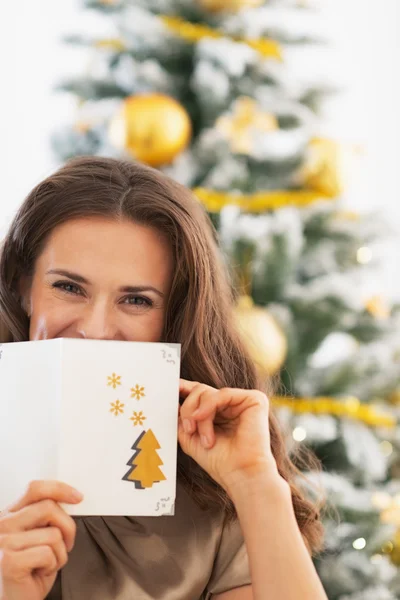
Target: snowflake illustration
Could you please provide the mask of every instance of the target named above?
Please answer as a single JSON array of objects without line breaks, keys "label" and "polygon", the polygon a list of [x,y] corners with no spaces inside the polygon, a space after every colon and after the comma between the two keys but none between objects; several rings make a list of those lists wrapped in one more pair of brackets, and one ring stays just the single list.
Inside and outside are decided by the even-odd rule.
[{"label": "snowflake illustration", "polygon": [[124,412],[123,410],[124,404],[122,403],[118,400],[117,399],[115,403],[112,402],[110,403],[112,408],[111,407],[110,412],[113,412],[115,415],[116,417],[119,413],[119,412],[123,413]]},{"label": "snowflake illustration", "polygon": [[133,425],[143,425],[143,421],[146,419],[141,410],[138,414],[135,410],[133,413],[133,416],[129,419],[133,421]]},{"label": "snowflake illustration", "polygon": [[131,398],[136,398],[138,401],[141,397],[145,396],[144,390],[145,388],[138,385],[137,385],[133,388],[131,388]]},{"label": "snowflake illustration", "polygon": [[107,377],[108,381],[107,385],[110,386],[112,386],[114,389],[118,386],[116,385],[121,385],[121,380],[120,382],[121,376],[118,376],[114,373],[112,373],[112,376],[109,376]]}]

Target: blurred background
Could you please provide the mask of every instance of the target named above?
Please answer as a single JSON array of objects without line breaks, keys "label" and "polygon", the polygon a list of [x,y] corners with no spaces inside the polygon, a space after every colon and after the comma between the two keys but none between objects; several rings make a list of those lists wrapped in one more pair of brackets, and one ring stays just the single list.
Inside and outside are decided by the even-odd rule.
[{"label": "blurred background", "polygon": [[[352,175],[347,188],[352,207],[361,211],[382,208],[391,221],[400,222],[400,205],[397,195],[398,156],[396,150],[400,132],[400,57],[398,38],[400,34],[400,3],[395,0],[320,0],[317,4],[326,30],[333,43],[335,73],[341,75],[337,82],[344,85],[342,93],[326,104],[323,124],[329,134],[360,149],[359,159],[352,167]],[[87,69],[89,61],[85,49],[69,47],[63,43],[63,36],[86,31],[97,35],[110,29],[96,14],[83,12],[81,0],[66,0],[56,3],[49,0],[8,2],[3,14],[3,32],[0,40],[2,72],[6,90],[1,101],[3,117],[0,127],[3,143],[0,147],[3,169],[3,200],[0,207],[0,227],[4,229],[17,205],[33,185],[57,166],[59,159],[51,150],[49,143],[50,136],[61,123],[69,121],[76,105],[75,97],[54,93],[54,86],[70,73],[72,77]],[[392,244],[382,249],[385,259],[382,267],[380,284],[391,296],[400,294],[395,255]],[[321,57],[318,69],[324,70],[324,61]]]},{"label": "blurred background", "polygon": [[398,424],[400,405],[400,202],[398,187],[398,141],[400,137],[400,5],[398,0],[95,0],[21,1],[3,7],[3,28],[0,43],[3,82],[1,131],[2,199],[0,205],[0,226],[3,234],[16,209],[31,188],[70,157],[85,153],[144,160],[192,188],[207,210],[219,232],[222,248],[238,292],[236,315],[257,364],[265,377],[280,376],[281,386],[274,402],[295,462],[302,444],[311,447],[323,463],[323,474],[307,474],[322,486],[336,511],[325,516],[327,538],[324,554],[315,560],[330,600],[393,600],[400,597],[400,430]]}]

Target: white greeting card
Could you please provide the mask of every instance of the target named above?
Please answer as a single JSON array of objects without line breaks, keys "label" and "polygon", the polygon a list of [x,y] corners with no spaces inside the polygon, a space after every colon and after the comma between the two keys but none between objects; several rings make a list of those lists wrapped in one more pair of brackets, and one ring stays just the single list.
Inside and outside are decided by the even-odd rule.
[{"label": "white greeting card", "polygon": [[69,515],[95,515],[156,516],[174,513],[177,458],[177,427],[179,400],[180,344],[70,339],[63,339],[2,344],[0,350],[0,509],[4,509],[23,494],[30,480],[59,479],[84,493],[84,500],[77,505],[61,504]]}]

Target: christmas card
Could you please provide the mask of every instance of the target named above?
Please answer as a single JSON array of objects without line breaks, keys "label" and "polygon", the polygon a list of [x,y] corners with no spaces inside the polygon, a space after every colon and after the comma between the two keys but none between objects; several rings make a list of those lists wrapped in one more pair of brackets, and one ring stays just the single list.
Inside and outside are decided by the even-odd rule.
[{"label": "christmas card", "polygon": [[71,339],[52,340],[0,344],[0,510],[20,498],[31,480],[61,480],[84,493],[84,500],[77,505],[61,504],[69,515],[104,515],[145,516],[173,515],[176,487],[177,445],[177,426],[179,402],[180,344]]}]

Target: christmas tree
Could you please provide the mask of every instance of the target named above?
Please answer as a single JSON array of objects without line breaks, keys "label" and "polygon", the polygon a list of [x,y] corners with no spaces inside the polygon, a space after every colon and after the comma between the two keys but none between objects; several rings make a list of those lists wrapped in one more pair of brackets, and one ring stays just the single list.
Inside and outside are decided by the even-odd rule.
[{"label": "christmas tree", "polygon": [[[321,134],[320,110],[326,97],[336,90],[329,66],[325,25],[311,0],[92,0],[85,3],[105,29],[105,34],[71,32],[68,42],[86,49],[90,56],[88,71],[60,84],[60,89],[77,96],[77,110],[68,127],[54,133],[53,146],[60,160],[83,154],[136,158],[158,168],[194,190],[204,204],[220,234],[221,245],[239,293],[236,315],[256,361],[266,375],[281,374],[281,390],[273,401],[283,426],[289,433],[287,443],[295,462],[302,444],[311,448],[322,461],[323,473],[307,473],[308,480],[321,484],[335,511],[325,512],[326,547],[316,564],[330,600],[393,600],[400,597],[400,494],[399,429],[397,424],[400,404],[400,310],[379,294],[369,295],[367,283],[378,277],[373,244],[386,232],[381,218],[351,212],[351,199],[345,199],[342,144]],[[316,67],[323,61],[324,73]]]},{"label": "christmas tree", "polygon": [[136,441],[132,448],[136,450],[135,454],[131,458],[127,464],[134,466],[126,473],[123,479],[129,481],[134,481],[139,489],[152,487],[154,483],[166,479],[159,467],[163,462],[158,455],[157,450],[161,448],[152,430],[150,429],[143,432]]}]

